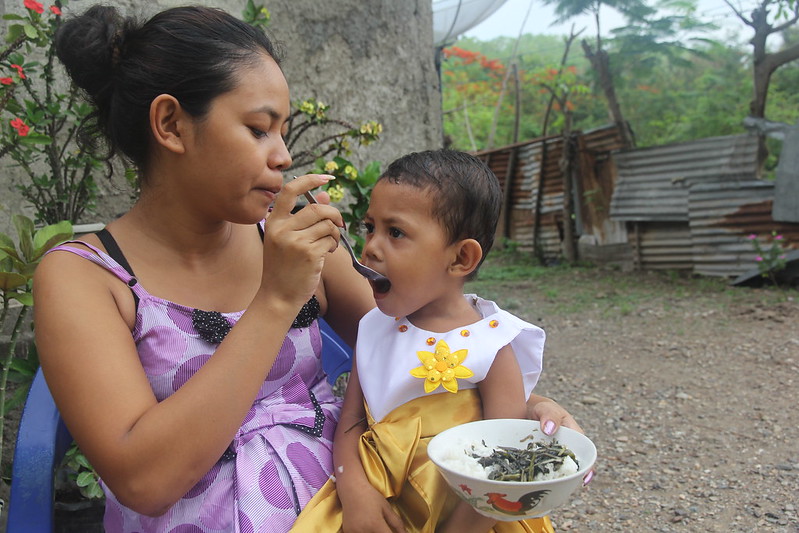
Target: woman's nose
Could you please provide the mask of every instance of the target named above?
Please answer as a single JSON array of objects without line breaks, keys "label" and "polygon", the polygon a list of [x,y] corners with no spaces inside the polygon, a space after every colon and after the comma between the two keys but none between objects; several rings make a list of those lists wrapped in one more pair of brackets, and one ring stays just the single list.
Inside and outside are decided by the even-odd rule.
[{"label": "woman's nose", "polygon": [[268,162],[269,167],[282,171],[291,167],[292,162],[292,158],[283,138],[281,137],[279,141],[279,146],[276,146],[275,150],[269,155]]}]

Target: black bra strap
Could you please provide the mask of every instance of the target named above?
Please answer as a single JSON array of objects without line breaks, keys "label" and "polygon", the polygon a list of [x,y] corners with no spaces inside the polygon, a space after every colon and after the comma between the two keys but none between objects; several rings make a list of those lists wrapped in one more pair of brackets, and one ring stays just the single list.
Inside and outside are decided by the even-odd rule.
[{"label": "black bra strap", "polygon": [[134,292],[132,287],[136,282],[134,273],[126,258],[113,237],[107,229],[103,227],[103,229],[95,233],[102,243],[105,248],[107,253],[111,257],[125,269],[134,278],[130,281],[134,284],[132,285],[129,283],[134,300],[136,309],[138,309],[139,299],[138,295]]},{"label": "black bra strap", "polygon": [[110,256],[126,270],[130,275],[136,277],[126,258],[113,237],[107,229],[104,228],[101,230],[95,233],[104,246],[109,256]]}]

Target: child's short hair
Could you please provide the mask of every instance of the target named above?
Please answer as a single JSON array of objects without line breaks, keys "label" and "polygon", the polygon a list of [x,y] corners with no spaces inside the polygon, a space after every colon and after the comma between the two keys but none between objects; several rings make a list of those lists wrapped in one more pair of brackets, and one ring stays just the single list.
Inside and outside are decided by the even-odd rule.
[{"label": "child's short hair", "polygon": [[450,239],[450,243],[469,238],[474,239],[481,245],[484,259],[493,244],[502,202],[502,193],[498,179],[488,166],[480,159],[467,153],[453,150],[442,149],[410,153],[392,162],[379,179],[429,190],[433,195],[433,215],[441,224]]}]

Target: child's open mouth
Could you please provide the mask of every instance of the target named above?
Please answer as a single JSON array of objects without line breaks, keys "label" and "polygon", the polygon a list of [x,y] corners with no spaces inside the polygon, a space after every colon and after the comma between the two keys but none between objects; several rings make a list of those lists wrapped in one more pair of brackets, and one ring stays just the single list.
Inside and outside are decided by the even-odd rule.
[{"label": "child's open mouth", "polygon": [[373,280],[369,280],[374,292],[378,294],[383,294],[388,293],[391,287],[391,283],[388,279],[384,277],[379,279]]}]

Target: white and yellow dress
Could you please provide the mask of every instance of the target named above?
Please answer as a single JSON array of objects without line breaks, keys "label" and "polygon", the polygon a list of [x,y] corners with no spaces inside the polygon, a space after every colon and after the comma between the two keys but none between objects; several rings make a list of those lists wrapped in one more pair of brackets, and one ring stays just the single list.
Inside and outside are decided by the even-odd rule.
[{"label": "white and yellow dress", "polygon": [[[445,429],[483,418],[477,384],[485,378],[498,351],[507,344],[511,344],[523,375],[525,396],[529,396],[540,377],[545,336],[542,329],[498,308],[495,303],[472,295],[464,295],[483,318],[475,323],[443,333],[430,332],[417,328],[405,318],[392,318],[375,309],[362,318],[359,328],[356,363],[367,412],[368,428],[361,436],[359,450],[362,464],[371,484],[385,496],[404,522],[408,532],[434,532],[437,525],[445,521],[460,500],[448,486],[427,456],[426,447],[431,438]],[[339,531],[342,523],[342,512],[334,481],[329,481],[310,501],[300,515],[293,530],[298,532]],[[520,532],[554,533],[549,519],[545,517],[526,521],[497,523],[493,532]]]}]

